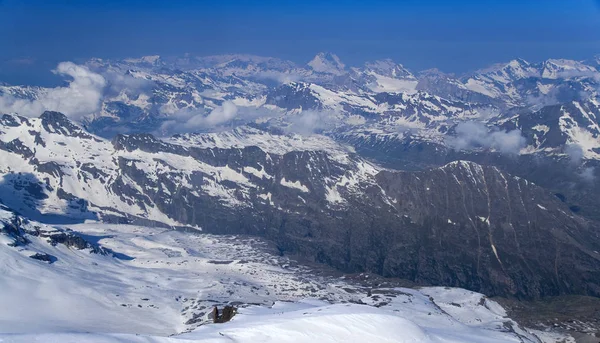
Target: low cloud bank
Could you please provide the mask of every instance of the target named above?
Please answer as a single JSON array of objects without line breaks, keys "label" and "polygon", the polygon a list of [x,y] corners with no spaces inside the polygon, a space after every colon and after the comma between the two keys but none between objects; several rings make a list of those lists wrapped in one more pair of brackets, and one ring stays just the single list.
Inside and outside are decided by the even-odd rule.
[{"label": "low cloud bank", "polygon": [[509,154],[518,154],[520,150],[526,146],[526,140],[522,135],[521,130],[515,130],[505,131],[495,128],[489,128],[482,123],[470,121],[458,124],[455,129],[456,136],[448,139],[447,143],[456,150],[471,150],[483,148],[490,149]]},{"label": "low cloud bank", "polygon": [[130,93],[136,92],[149,86],[149,81],[135,78],[127,75],[122,75],[112,72],[101,74],[93,71],[87,67],[70,62],[61,62],[53,72],[67,79],[67,86],[51,88],[42,88],[34,92],[36,96],[31,98],[9,93],[0,94],[0,113],[16,113],[23,116],[36,117],[45,111],[55,111],[60,112],[75,120],[80,120],[87,116],[100,112],[102,108],[102,102],[107,95],[116,95],[124,90]]},{"label": "low cloud bank", "polygon": [[32,99],[25,99],[9,94],[4,94],[0,96],[0,112],[17,113],[26,116],[38,116],[44,111],[49,110],[61,112],[74,119],[80,119],[84,116],[99,111],[104,90],[107,83],[105,78],[101,75],[93,72],[85,66],[81,66],[70,62],[61,62],[53,72],[58,75],[64,76],[71,79],[66,87],[47,88],[39,92],[38,98]]},{"label": "low cloud bank", "polygon": [[195,111],[184,110],[176,112],[166,121],[161,126],[160,131],[164,134],[188,132],[199,131],[205,129],[214,127],[228,122],[236,118],[239,112],[238,108],[232,101],[225,101],[222,105],[217,107],[208,113],[202,110],[193,110]]}]

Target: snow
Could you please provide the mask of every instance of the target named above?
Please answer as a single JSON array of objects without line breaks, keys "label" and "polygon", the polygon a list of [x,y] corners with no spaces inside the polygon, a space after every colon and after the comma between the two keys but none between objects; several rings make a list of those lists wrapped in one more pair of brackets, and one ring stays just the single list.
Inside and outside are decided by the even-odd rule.
[{"label": "snow", "polygon": [[[392,337],[436,342],[469,341],[514,341],[510,333],[500,333],[495,328],[508,319],[499,305],[485,299],[485,306],[478,305],[482,295],[462,290],[443,289],[402,290],[401,299],[416,300],[409,305],[396,299],[381,307],[342,304],[340,299],[376,304],[373,298],[357,299],[335,288],[337,280],[325,283],[330,289],[317,288],[315,294],[298,290],[308,285],[316,287],[323,282],[299,281],[296,274],[246,246],[240,247],[242,256],[223,252],[238,247],[223,237],[192,235],[162,229],[89,223],[72,228],[133,259],[122,260],[49,245],[34,237],[31,247],[8,248],[9,238],[0,234],[0,258],[6,262],[0,269],[0,307],[15,309],[0,314],[0,332],[9,332],[15,335],[0,335],[0,340],[9,342],[52,341],[66,342],[107,341],[167,342],[193,340],[280,341],[284,334],[293,341],[351,340],[359,335],[381,341]],[[241,167],[215,166],[178,154],[116,151],[110,141],[94,137],[88,140],[54,134],[43,130],[39,119],[30,119],[31,126],[23,125],[0,131],[0,141],[7,142],[18,139],[31,149],[40,162],[57,162],[65,176],[50,179],[49,186],[89,200],[91,209],[104,207],[103,212],[135,214],[171,225],[180,225],[150,204],[140,204],[115,194],[105,186],[119,176],[118,159],[125,157],[127,166],[141,170],[151,182],[166,174],[179,185],[191,188],[190,175],[195,172],[203,173],[204,185],[189,192],[203,192],[230,206],[243,206],[249,188],[256,188],[258,197],[273,206],[272,194],[259,189],[253,182],[256,178],[275,181],[282,175],[269,175],[262,165]],[[452,123],[477,114],[478,109],[462,110],[460,104],[416,93],[416,79],[398,77],[394,68],[390,75],[376,71],[366,71],[376,81],[356,92],[318,84],[306,84],[307,88],[335,118],[355,126],[354,137],[391,142],[405,138],[399,127],[420,139],[443,142],[441,131]],[[131,73],[136,78],[164,84],[178,90],[159,94],[165,98],[162,115],[176,114],[183,108],[195,109],[212,108],[227,98],[239,106],[267,108],[266,86],[236,77],[269,74],[258,63],[273,62],[267,59],[231,57],[211,66],[213,75],[202,69],[185,76],[150,72],[142,66]],[[269,158],[295,151],[320,151],[349,168],[347,173],[325,179],[325,199],[331,206],[346,203],[343,194],[369,182],[380,169],[369,163],[349,157],[352,150],[325,136],[278,135],[247,127],[227,131],[197,135],[180,135],[166,140],[186,147],[227,148],[259,147]],[[570,79],[598,74],[596,69],[574,61],[552,60],[535,66],[519,59],[472,76],[461,87],[505,101],[510,107],[523,99],[512,82],[527,77],[546,78],[536,83],[540,94],[552,94],[555,78]],[[597,120],[580,102],[574,102],[577,113],[563,112],[559,127],[569,143],[579,146],[587,159],[600,159]],[[259,303],[264,306],[242,308],[232,323],[220,326],[208,325],[198,329],[184,324],[192,315],[176,297],[181,296],[210,305],[208,300],[242,300],[246,303]],[[30,174],[41,180],[47,176],[16,154],[0,151],[0,173],[7,175]],[[317,73],[343,74],[345,67],[336,55],[320,54],[308,65]],[[109,101],[120,101],[147,111],[152,107],[150,95],[120,92]],[[37,208],[44,214],[62,214],[69,210],[67,202],[51,193]],[[372,97],[376,92],[402,92],[397,103],[378,103]],[[46,251],[58,257],[58,261],[50,265],[28,258],[37,251]],[[306,193],[311,185],[281,177],[279,185]],[[77,162],[96,166],[107,175],[103,180],[85,178],[89,174]],[[2,87],[1,91],[30,96],[42,94],[48,90]],[[135,64],[157,64],[162,61],[157,55],[124,61]],[[327,297],[334,288],[335,304],[306,301],[307,297]],[[306,77],[312,71],[305,69],[299,73],[285,66],[279,75]],[[123,176],[124,184],[136,191],[145,186]],[[179,98],[197,83],[207,87],[200,92],[195,89],[187,94],[191,101]],[[349,116],[349,107],[378,117]],[[47,147],[36,144],[30,131],[39,132]],[[463,162],[459,162],[476,181],[478,171]],[[545,135],[551,128],[538,123],[532,129]],[[14,215],[0,209],[0,221],[10,220]],[[263,259],[246,264],[241,262],[249,255]],[[229,260],[231,264],[210,264],[210,259]],[[238,191],[225,187],[228,180],[239,186]],[[150,297],[155,309],[141,301],[141,297]],[[425,294],[434,296],[436,306],[428,300]],[[282,291],[281,284],[296,289]],[[489,225],[489,216],[478,218]],[[259,288],[255,293],[248,287],[243,283]],[[184,335],[165,337],[196,329]],[[239,61],[253,62],[240,67]],[[497,259],[496,246],[490,243]],[[448,314],[439,313],[437,305]],[[217,79],[214,73],[228,78]]]},{"label": "snow", "polygon": [[258,197],[266,201],[268,201],[269,205],[274,206],[275,206],[274,202],[272,200],[272,195],[269,191],[267,194],[259,194]]},{"label": "snow", "polygon": [[245,343],[269,342],[312,343],[317,341],[325,343],[348,342],[432,343],[449,343],[478,342],[482,343],[521,342],[519,338],[483,330],[470,330],[468,326],[455,323],[454,329],[443,329],[436,327],[422,327],[409,318],[373,307],[353,304],[338,304],[330,305],[313,301],[293,304],[277,302],[272,308],[254,308],[242,309],[231,322],[221,325],[209,325],[201,327],[192,332],[173,337],[150,337],[127,335],[69,334],[9,336],[5,342],[15,343],[40,341],[52,343],[89,342],[153,342],[157,343],[218,342],[234,342]]},{"label": "snow", "polygon": [[345,66],[341,61],[338,56],[330,53],[318,53],[307,65],[316,72],[333,74],[336,75],[340,75],[344,74],[344,70]]},{"label": "snow", "polygon": [[[68,225],[76,233],[128,258],[122,258],[93,254],[86,250],[75,250],[62,245],[52,246],[43,239],[30,236],[31,244],[17,248],[8,246],[5,240],[0,240],[0,274],[0,304],[5,311],[0,311],[0,341],[13,343],[46,342],[104,342],[109,343],[138,342],[151,343],[222,342],[429,342],[537,342],[534,337],[510,320],[501,306],[480,294],[460,289],[438,287],[418,289],[396,288],[370,289],[373,294],[367,294],[365,288],[331,275],[317,274],[285,257],[272,255],[266,251],[267,244],[257,239],[234,236],[218,236],[159,228],[95,223]],[[242,305],[231,322],[224,324],[184,324],[199,313],[200,323],[209,323],[207,314],[215,303],[221,307],[229,301],[255,305]],[[51,264],[28,258],[33,252],[45,252],[57,257],[57,261]],[[506,321],[518,330],[521,338],[502,328]],[[26,226],[39,226],[42,231],[53,231],[53,227],[30,221]],[[0,220],[7,220],[14,215],[0,208]]]},{"label": "snow", "polygon": [[262,167],[261,165],[261,170],[259,170],[253,167],[249,166],[245,166],[243,169],[244,172],[251,174],[261,179],[271,179],[274,177],[265,172],[263,165]]},{"label": "snow", "polygon": [[296,134],[280,135],[249,127],[244,126],[229,131],[225,131],[217,133],[195,134],[187,134],[165,139],[166,142],[190,147],[211,148],[241,148],[255,146],[266,152],[281,155],[294,151],[324,151],[337,161],[343,163],[347,163],[347,154],[353,151],[351,147],[342,145],[336,142],[332,139],[323,135],[314,135],[304,136]]},{"label": "snow", "polygon": [[[141,333],[164,336],[184,331],[188,328],[183,324],[192,314],[184,308],[194,305],[194,301],[209,307],[212,300],[270,304],[277,299],[287,300],[299,292],[301,287],[318,287],[310,283],[295,281],[295,275],[279,267],[280,262],[274,265],[268,262],[272,257],[256,250],[252,241],[236,239],[235,246],[227,242],[228,238],[186,233],[163,229],[121,225],[95,224],[82,224],[69,227],[93,239],[98,239],[102,245],[133,259],[118,259],[69,249],[61,245],[54,247],[37,238],[32,238],[33,244],[21,250],[4,245],[0,246],[0,255],[4,262],[0,267],[3,277],[0,282],[3,291],[0,295],[0,305],[12,311],[0,311],[0,332],[8,333],[87,332]],[[44,251],[57,257],[58,261],[49,265],[25,256],[27,251]],[[212,260],[231,260],[231,264],[211,264]],[[281,294],[278,286],[297,290]],[[318,290],[315,294],[325,295]]]},{"label": "snow", "polygon": [[309,192],[309,189],[299,181],[289,181],[284,178],[286,177],[284,177],[280,180],[280,184],[286,187],[300,190],[301,191],[307,193]]},{"label": "snow", "polygon": [[207,326],[199,329],[192,333],[181,335],[185,339],[191,339],[196,338],[213,340],[217,342],[227,342],[233,340],[237,342],[301,342],[311,343],[316,341],[323,342],[352,342],[358,339],[363,342],[394,342],[398,343],[409,342],[434,342],[424,330],[408,319],[393,315],[371,307],[351,304],[319,305],[297,310],[287,311],[285,304],[276,304],[273,309],[261,309],[250,314],[241,313],[231,324],[223,328]]},{"label": "snow", "polygon": [[14,216],[14,214],[13,213],[3,209],[4,208],[0,207],[0,221],[4,221],[5,222],[12,219]]},{"label": "snow", "polygon": [[401,79],[380,75],[373,72],[367,74],[372,76],[376,79],[374,83],[369,85],[370,89],[375,92],[402,92],[410,94],[413,94],[417,92],[416,89],[418,81],[414,79]]},{"label": "snow", "polygon": [[553,87],[551,84],[548,84],[546,85],[539,82],[538,83],[537,85],[540,92],[541,93],[545,95],[549,94]]},{"label": "snow", "polygon": [[571,60],[561,59],[550,59],[545,62],[543,66],[542,77],[548,79],[569,78],[583,76],[589,76],[594,74],[598,72],[595,68],[586,65],[580,62]]},{"label": "snow", "polygon": [[[567,144],[578,145],[583,153],[583,158],[588,159],[600,159],[600,154],[596,152],[600,147],[600,141],[596,136],[599,129],[598,124],[593,121],[588,113],[583,109],[579,103],[575,102],[575,107],[579,113],[573,114],[569,112],[565,106],[561,106],[561,116],[559,119],[559,125],[561,132],[567,136]],[[584,123],[573,118],[582,118],[588,123]],[[591,131],[596,131],[596,134],[595,134]],[[589,124],[585,126],[581,124]]]},{"label": "snow", "polygon": [[140,58],[133,58],[125,59],[126,62],[133,63],[148,63],[153,64],[160,60],[160,56],[158,55],[153,55],[149,56],[143,56]]},{"label": "snow", "polygon": [[465,85],[467,89],[486,95],[493,98],[497,97],[498,95],[492,92],[486,88],[485,84],[477,80],[473,79],[469,79]]},{"label": "snow", "polygon": [[533,125],[532,129],[541,132],[543,132],[544,135],[548,133],[550,130],[550,128],[546,125],[539,124],[534,126]]},{"label": "snow", "polygon": [[326,187],[326,194],[325,194],[327,202],[334,204],[344,203],[345,201],[339,192],[336,185],[335,185],[331,187]]}]

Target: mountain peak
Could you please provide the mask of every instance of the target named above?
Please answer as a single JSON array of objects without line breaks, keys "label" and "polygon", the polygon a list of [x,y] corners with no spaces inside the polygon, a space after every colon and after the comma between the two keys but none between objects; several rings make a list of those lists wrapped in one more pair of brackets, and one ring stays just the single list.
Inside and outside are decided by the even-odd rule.
[{"label": "mountain peak", "polygon": [[129,58],[124,60],[125,62],[139,64],[146,64],[156,66],[156,65],[160,65],[162,62],[161,56],[157,55],[151,55],[147,56],[143,56],[139,58]]},{"label": "mountain peak", "polygon": [[390,59],[384,59],[365,63],[366,69],[376,72],[378,74],[394,78],[405,79],[414,79],[413,74],[409,71],[402,65],[397,63]]},{"label": "mountain peak", "polygon": [[565,59],[549,59],[542,63],[542,77],[549,79],[566,78],[586,76],[595,75],[598,71],[594,67],[590,66],[578,61]]},{"label": "mountain peak", "polygon": [[341,62],[338,56],[332,53],[326,52],[319,52],[307,65],[312,69],[317,72],[330,74],[341,75],[345,73],[345,64]]},{"label": "mountain peak", "polygon": [[525,60],[520,58],[518,58],[511,60],[507,65],[507,67],[516,68],[529,67],[530,65],[530,63],[529,62]]},{"label": "mountain peak", "polygon": [[91,139],[93,137],[80,127],[72,122],[66,115],[60,112],[52,111],[45,111],[39,118],[41,119],[42,125],[47,132],[52,133],[60,134],[66,136],[78,137],[87,139]]},{"label": "mountain peak", "polygon": [[445,73],[437,68],[432,68],[424,70],[423,70],[417,74],[421,77],[447,77],[451,75],[452,74],[449,74]]},{"label": "mountain peak", "polygon": [[45,120],[56,122],[62,122],[69,121],[66,115],[60,112],[52,111],[45,111],[40,115],[40,119]]},{"label": "mountain peak", "polygon": [[525,60],[520,58],[518,58],[504,63],[498,63],[486,68],[482,69],[477,72],[479,74],[486,74],[504,72],[510,72],[514,73],[514,71],[521,71],[526,69],[531,68],[531,64]]}]

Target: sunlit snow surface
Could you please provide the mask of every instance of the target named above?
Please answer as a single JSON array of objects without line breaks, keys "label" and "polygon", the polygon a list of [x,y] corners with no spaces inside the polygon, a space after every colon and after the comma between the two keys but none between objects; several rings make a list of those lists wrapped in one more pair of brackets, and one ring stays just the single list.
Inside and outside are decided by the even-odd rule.
[{"label": "sunlit snow surface", "polygon": [[[117,257],[94,254],[87,250],[74,250],[60,244],[54,247],[41,238],[29,237],[31,244],[18,247],[9,247],[10,239],[3,235],[0,245],[0,290],[0,342],[276,342],[541,342],[536,337],[509,319],[500,305],[477,293],[452,288],[425,288],[418,290],[403,288],[368,289],[354,280],[325,273],[317,273],[286,258],[270,254],[268,245],[260,240],[236,236],[218,236],[145,227],[88,223],[68,226],[87,239],[115,252]],[[239,314],[227,324],[209,324],[208,314],[214,305],[222,306],[228,302],[240,306]],[[45,252],[59,259],[52,264],[28,258],[33,252]],[[0,222],[9,220],[10,214],[0,210]],[[52,229],[31,221],[42,229]]]}]

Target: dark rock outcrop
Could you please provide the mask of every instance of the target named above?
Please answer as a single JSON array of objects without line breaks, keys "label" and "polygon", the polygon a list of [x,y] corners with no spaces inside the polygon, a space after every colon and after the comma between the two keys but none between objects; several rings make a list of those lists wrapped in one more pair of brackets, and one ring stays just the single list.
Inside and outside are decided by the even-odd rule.
[{"label": "dark rock outcrop", "polygon": [[33,255],[29,256],[30,258],[41,261],[46,262],[50,264],[58,260],[57,259],[56,257],[46,253],[36,253]]}]

